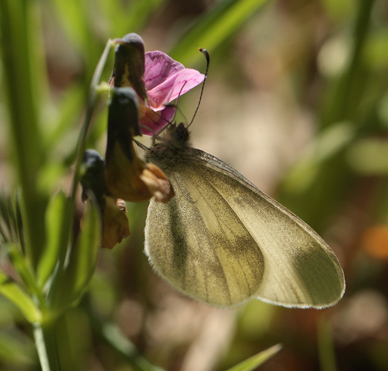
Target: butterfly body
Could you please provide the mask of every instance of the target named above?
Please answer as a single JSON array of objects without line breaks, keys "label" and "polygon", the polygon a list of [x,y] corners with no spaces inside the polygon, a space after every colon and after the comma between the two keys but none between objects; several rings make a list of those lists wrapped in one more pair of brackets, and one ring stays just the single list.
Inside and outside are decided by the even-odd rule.
[{"label": "butterfly body", "polygon": [[209,154],[190,147],[188,130],[182,124],[169,126],[167,135],[147,151],[146,159],[160,167],[167,175],[175,192],[175,197],[165,205],[151,199],[145,230],[145,249],[155,269],[174,286],[182,292],[201,301],[218,306],[234,306],[254,297],[271,303],[292,307],[323,307],[332,305],[342,297],[345,285],[342,270],[335,255],[322,238],[305,223],[277,202],[262,192],[229,165]]}]

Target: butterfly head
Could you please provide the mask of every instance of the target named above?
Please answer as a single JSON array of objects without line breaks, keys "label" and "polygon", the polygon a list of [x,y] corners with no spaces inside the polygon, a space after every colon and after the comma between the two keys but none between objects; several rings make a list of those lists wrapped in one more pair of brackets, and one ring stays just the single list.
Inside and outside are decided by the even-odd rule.
[{"label": "butterfly head", "polygon": [[170,127],[169,130],[168,134],[170,138],[170,140],[174,145],[178,147],[185,146],[188,144],[190,133],[188,129],[183,123],[178,123],[180,124],[175,124]]},{"label": "butterfly head", "polygon": [[187,127],[182,123],[177,124],[172,122],[166,129],[164,135],[156,137],[157,141],[147,152],[146,157],[147,161],[151,160],[151,162],[157,161],[158,158],[164,161],[171,159],[172,161],[176,161],[181,158],[190,146],[189,141],[190,133]]}]

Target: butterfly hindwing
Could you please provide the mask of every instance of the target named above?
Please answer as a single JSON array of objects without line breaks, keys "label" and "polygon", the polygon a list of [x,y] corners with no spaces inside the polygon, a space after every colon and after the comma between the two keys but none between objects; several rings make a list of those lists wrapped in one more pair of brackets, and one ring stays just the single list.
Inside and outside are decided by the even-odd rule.
[{"label": "butterfly hindwing", "polygon": [[292,307],[324,307],[337,302],[344,292],[343,272],[333,252],[317,233],[292,213],[258,189],[232,168],[218,159],[204,152],[190,148],[185,154],[166,164],[161,161],[156,162],[167,174],[176,193],[176,197],[167,204],[162,204],[152,201],[149,207],[146,228],[146,251],[157,271],[181,291],[195,298],[211,304],[225,306],[237,304],[253,297],[276,304]]}]

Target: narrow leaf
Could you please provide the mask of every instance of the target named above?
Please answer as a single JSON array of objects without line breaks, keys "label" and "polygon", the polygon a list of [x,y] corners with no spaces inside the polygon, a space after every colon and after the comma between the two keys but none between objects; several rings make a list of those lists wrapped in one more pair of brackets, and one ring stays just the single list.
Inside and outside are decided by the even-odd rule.
[{"label": "narrow leaf", "polygon": [[73,249],[69,258],[69,262],[63,274],[63,278],[56,289],[58,291],[56,303],[60,307],[57,309],[64,309],[79,299],[86,288],[94,272],[97,262],[100,245],[101,228],[100,213],[97,206],[92,202],[88,202],[81,224],[81,231],[76,244]]},{"label": "narrow leaf", "polygon": [[69,272],[74,272],[74,289],[77,291],[82,291],[88,283],[92,276],[96,267],[99,250],[100,242],[101,228],[100,213],[96,204],[90,202],[87,206],[85,212],[82,229],[77,244],[74,258],[70,260]]},{"label": "narrow leaf", "polygon": [[71,215],[72,211],[72,205],[64,193],[60,191],[51,201],[46,212],[46,219],[47,241],[42,257],[38,265],[37,274],[40,286],[43,286],[53,271],[58,262],[62,262],[63,263],[66,255],[68,242],[69,241],[72,219]]},{"label": "narrow leaf", "polygon": [[36,293],[37,291],[36,285],[35,278],[30,267],[29,268],[28,262],[25,257],[22,253],[20,246],[13,244],[8,247],[8,252],[10,260],[13,266],[19,275],[26,287],[30,293]]},{"label": "narrow leaf", "polygon": [[0,359],[2,360],[2,364],[8,364],[10,368],[15,369],[13,370],[31,369],[35,363],[36,353],[34,345],[32,341],[21,331],[15,329],[9,330],[8,328],[8,332],[3,331],[0,334]]},{"label": "narrow leaf", "polygon": [[235,366],[227,370],[228,371],[249,371],[253,370],[271,358],[281,350],[282,348],[281,344],[278,344],[253,356],[249,358]]},{"label": "narrow leaf", "polygon": [[100,315],[95,312],[95,307],[92,305],[90,300],[84,300],[83,302],[90,321],[94,329],[116,354],[132,367],[129,368],[140,371],[164,371],[164,369],[152,364],[139,353],[135,346],[125,335],[115,323],[107,321],[101,321]]},{"label": "narrow leaf", "polygon": [[21,311],[29,322],[32,323],[39,322],[41,318],[41,314],[39,310],[36,306],[31,298],[22,290],[20,286],[15,283],[12,279],[5,274],[0,271],[0,293],[7,298],[17,306]]},{"label": "narrow leaf", "polygon": [[182,35],[181,39],[176,46],[169,54],[174,59],[184,64],[193,64],[194,61],[200,59],[201,55],[198,51],[199,46],[205,48],[210,51],[214,49],[224,41],[231,36],[241,27],[246,24],[247,20],[266,4],[269,0],[228,0],[217,2],[215,6],[204,16],[184,35]]}]

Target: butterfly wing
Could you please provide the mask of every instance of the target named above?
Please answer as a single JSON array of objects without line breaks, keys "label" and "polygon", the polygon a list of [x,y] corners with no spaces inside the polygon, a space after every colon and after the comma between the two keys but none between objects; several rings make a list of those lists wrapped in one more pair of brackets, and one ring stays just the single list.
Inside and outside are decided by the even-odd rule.
[{"label": "butterfly wing", "polygon": [[334,304],[342,297],[345,286],[343,272],[334,253],[318,234],[292,213],[258,189],[241,175],[222,161],[202,151],[192,149],[172,166],[163,167],[163,163],[157,163],[166,172],[177,196],[167,204],[150,201],[145,231],[146,243],[146,252],[155,268],[160,274],[181,291],[195,298],[211,304],[226,306],[237,304],[253,297],[272,303],[292,307],[324,307]]}]

